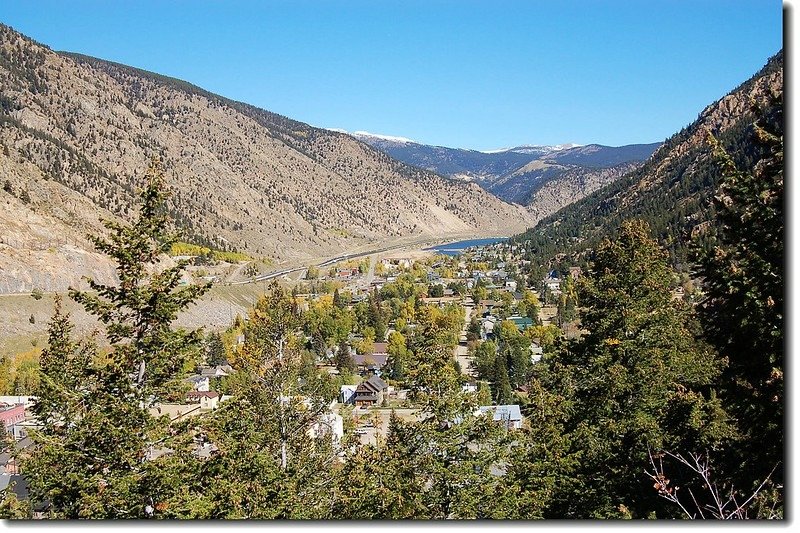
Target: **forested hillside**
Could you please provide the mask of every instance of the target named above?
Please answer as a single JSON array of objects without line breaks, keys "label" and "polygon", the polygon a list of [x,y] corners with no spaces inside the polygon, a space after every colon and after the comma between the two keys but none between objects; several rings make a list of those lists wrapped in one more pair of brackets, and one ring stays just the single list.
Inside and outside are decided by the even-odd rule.
[{"label": "forested hillside", "polygon": [[585,259],[583,251],[596,248],[600,241],[615,232],[624,219],[639,218],[648,221],[660,242],[668,251],[673,265],[685,270],[692,239],[696,236],[707,245],[715,227],[710,223],[716,210],[711,201],[718,188],[721,172],[713,160],[710,136],[715,137],[741,168],[750,168],[764,153],[751,135],[752,123],[758,118],[774,119],[783,88],[783,51],[769,60],[761,71],[723,98],[704,109],[696,121],[668,139],[642,167],[581,200],[542,220],[533,228],[513,238],[511,242],[523,246],[537,262],[546,264],[559,254],[567,254],[566,262],[580,263]]}]

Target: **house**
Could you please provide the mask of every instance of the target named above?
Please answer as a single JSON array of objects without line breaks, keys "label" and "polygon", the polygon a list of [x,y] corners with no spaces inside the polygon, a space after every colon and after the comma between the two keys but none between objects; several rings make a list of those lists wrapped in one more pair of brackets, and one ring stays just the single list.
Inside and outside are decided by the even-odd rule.
[{"label": "house", "polygon": [[482,319],[481,324],[481,331],[480,335],[482,340],[486,340],[493,335],[495,326],[496,326],[497,318],[490,315]]},{"label": "house", "polygon": [[450,296],[434,297],[424,297],[420,300],[427,305],[434,305],[439,307],[443,307],[449,304],[461,303],[462,299],[456,296],[452,296],[452,290]]},{"label": "house", "polygon": [[582,275],[582,271],[581,267],[569,267],[569,274],[572,278],[576,280]]},{"label": "house", "polygon": [[357,386],[355,385],[341,385],[340,390],[339,399],[341,403],[346,404],[354,403],[354,399]]},{"label": "house", "polygon": [[478,302],[478,306],[481,308],[484,308],[491,311],[494,307],[502,307],[504,302],[490,299],[483,299]]},{"label": "house", "polygon": [[217,409],[219,402],[219,395],[217,392],[209,391],[190,391],[185,398],[187,403],[192,404],[199,404],[201,409],[210,410]]},{"label": "house", "polygon": [[362,371],[380,371],[385,365],[387,361],[388,355],[387,351],[388,347],[388,343],[384,342],[374,342],[372,352],[367,354],[356,354],[353,358],[358,368]]},{"label": "house", "polygon": [[14,454],[31,447],[33,443],[31,437],[26,437],[22,439],[14,441],[13,446],[14,450],[12,451],[10,447],[0,453],[0,474],[11,475],[19,474],[19,466],[14,456]]},{"label": "house", "polygon": [[207,367],[201,368],[200,375],[206,377],[211,378],[215,378],[227,376],[233,373],[233,369],[228,365],[219,365],[215,367]]},{"label": "house", "polygon": [[543,355],[543,349],[540,345],[535,342],[532,342],[530,347],[531,355],[531,363],[537,363],[542,359]]},{"label": "house", "polygon": [[371,376],[370,378],[360,383],[356,389],[355,393],[354,402],[357,407],[366,407],[382,403],[385,394],[389,386],[382,379],[377,376]]},{"label": "house", "polygon": [[10,451],[5,451],[0,454],[0,475],[11,475],[19,473],[15,458],[13,458]]},{"label": "house", "polygon": [[347,268],[343,269],[339,269],[336,271],[335,278],[338,279],[349,279],[359,274],[358,268]]},{"label": "house", "polygon": [[543,283],[546,288],[550,290],[554,294],[560,294],[561,279],[558,276],[558,271],[553,270],[543,279]]},{"label": "house", "polygon": [[508,318],[508,320],[514,323],[521,332],[526,330],[528,328],[533,326],[533,322],[531,318],[527,317],[523,317],[515,315]]},{"label": "house", "polygon": [[5,403],[0,403],[0,423],[5,430],[8,430],[11,426],[25,420],[25,405],[22,403],[13,404]]},{"label": "house", "polygon": [[505,284],[505,288],[513,292],[517,290],[517,282],[515,281],[506,281]]},{"label": "house", "polygon": [[205,412],[199,403],[191,404],[192,405],[170,403],[170,404],[160,403],[155,405],[148,410],[151,416],[156,417],[167,416],[171,422],[191,416],[196,416]]},{"label": "house", "polygon": [[194,391],[204,392],[208,392],[210,389],[210,378],[207,376],[203,376],[199,374],[196,374],[189,377],[184,380],[192,385]]},{"label": "house", "polygon": [[478,387],[477,383],[473,382],[471,382],[463,385],[462,386],[462,392],[469,393],[475,393],[478,391]]},{"label": "house", "polygon": [[483,414],[491,412],[492,413],[493,421],[503,425],[508,429],[521,429],[522,416],[518,405],[501,405],[497,406],[480,406],[478,413]]},{"label": "house", "polygon": [[335,447],[339,445],[344,435],[343,422],[343,418],[339,414],[332,412],[325,412],[319,416],[319,418],[309,429],[308,434],[312,439],[321,438],[325,436],[330,436],[332,443]]},{"label": "house", "polygon": [[27,395],[23,396],[17,395],[8,395],[6,396],[0,396],[0,404],[6,404],[10,405],[23,404],[26,409],[30,409],[36,401],[37,397]]}]

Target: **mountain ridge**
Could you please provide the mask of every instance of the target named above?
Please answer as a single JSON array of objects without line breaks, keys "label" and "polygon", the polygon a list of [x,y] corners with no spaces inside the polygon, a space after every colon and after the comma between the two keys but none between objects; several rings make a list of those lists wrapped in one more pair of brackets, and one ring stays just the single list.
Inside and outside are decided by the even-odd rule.
[{"label": "mountain ridge", "polygon": [[[579,145],[572,143],[556,145],[523,145],[505,149],[485,151],[422,144],[407,138],[353,131],[352,136],[408,164],[452,178],[475,183],[505,201],[525,206],[538,217],[546,216],[575,201],[641,165],[662,143],[636,144],[613,147],[597,144]],[[536,194],[543,189],[548,189],[548,194]]]},{"label": "mountain ridge", "polygon": [[[509,235],[531,225],[536,219],[530,211],[500,201],[473,184],[461,183],[396,161],[377,150],[346,135],[327,131],[247,104],[216,95],[189,82],[79,54],[54,52],[5,26],[0,26],[0,145],[0,164],[6,168],[11,193],[0,190],[0,201],[13,206],[16,219],[31,211],[48,218],[52,236],[70,235],[51,246],[31,236],[9,243],[0,243],[0,259],[31,252],[47,262],[50,247],[53,257],[65,254],[64,240],[92,254],[86,241],[72,234],[101,230],[99,218],[130,219],[134,195],[151,155],[161,157],[172,193],[169,203],[170,216],[191,241],[225,249],[235,249],[279,262],[306,261],[405,240],[490,235]],[[31,285],[7,267],[1,284],[28,291]],[[60,195],[72,199],[69,208],[53,204],[49,198]]]},{"label": "mountain ridge", "polygon": [[641,218],[648,221],[654,234],[669,253],[673,266],[686,271],[692,240],[697,239],[698,246],[706,245],[713,229],[714,208],[712,202],[721,177],[719,166],[715,164],[708,136],[713,135],[733,158],[739,168],[751,170],[759,155],[759,149],[752,140],[752,123],[758,118],[782,121],[783,69],[784,56],[782,50],[767,61],[762,69],[722,97],[706,106],[698,115],[697,119],[667,139],[640,168],[553,214],[545,217],[533,228],[512,238],[512,242],[526,249],[531,259],[543,263],[559,262],[558,256],[569,263],[586,262],[588,253],[603,239],[611,236],[624,219]]}]

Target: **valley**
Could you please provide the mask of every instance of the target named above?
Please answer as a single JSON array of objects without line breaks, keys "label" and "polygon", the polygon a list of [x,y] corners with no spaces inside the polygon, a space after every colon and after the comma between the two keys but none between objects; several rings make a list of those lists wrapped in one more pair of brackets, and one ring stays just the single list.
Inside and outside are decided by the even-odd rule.
[{"label": "valley", "polygon": [[[343,15],[323,4],[249,3],[245,9],[143,2],[119,7],[50,6],[59,40],[77,27],[109,30],[124,15],[125,56],[102,31],[64,41],[132,65],[49,47],[0,22],[0,519],[561,520],[785,519],[785,246],[783,50],[753,68],[740,51],[754,45],[736,7],[718,5],[718,17],[737,31],[733,37],[708,24],[687,28],[683,18],[706,22],[707,12],[687,3],[673,21],[658,4],[608,12],[586,3],[575,14],[547,4],[443,9],[435,2],[418,9],[386,3],[349,4]],[[289,109],[315,124],[384,128],[397,136],[319,127],[266,109]],[[415,142],[416,134],[461,145],[510,146],[486,151]],[[207,84],[220,94],[168,75],[170,70]],[[712,40],[726,48],[698,53],[698,44]],[[620,146],[565,141],[611,139]],[[29,12],[31,28],[48,18]],[[674,125],[689,110],[689,125]]]}]

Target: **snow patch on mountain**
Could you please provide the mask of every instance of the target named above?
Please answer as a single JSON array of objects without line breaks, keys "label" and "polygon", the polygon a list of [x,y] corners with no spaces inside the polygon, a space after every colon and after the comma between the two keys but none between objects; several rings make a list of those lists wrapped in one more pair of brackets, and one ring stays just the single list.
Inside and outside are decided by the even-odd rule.
[{"label": "snow patch on mountain", "polygon": [[354,131],[351,135],[357,138],[366,137],[404,144],[412,143],[419,144],[415,141],[404,137],[384,135],[380,134],[374,134],[369,132],[363,131]]}]

